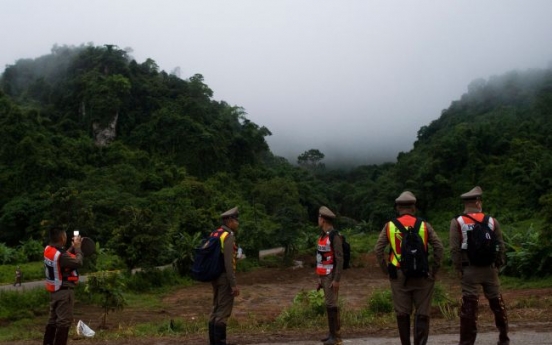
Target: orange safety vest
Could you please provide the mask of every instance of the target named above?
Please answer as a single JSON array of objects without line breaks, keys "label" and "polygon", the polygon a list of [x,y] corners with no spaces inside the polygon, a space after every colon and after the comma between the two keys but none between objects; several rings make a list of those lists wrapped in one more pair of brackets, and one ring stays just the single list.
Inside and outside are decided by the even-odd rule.
[{"label": "orange safety vest", "polygon": [[[468,237],[467,232],[472,230],[474,226],[475,222],[474,220],[468,217],[462,215],[456,218],[459,225],[459,231],[461,232],[462,240],[461,245],[461,249],[466,250],[468,249],[468,243],[467,245]],[[476,213],[469,213],[469,215],[478,221],[481,222],[484,220],[485,214],[480,212]],[[490,230],[494,231],[494,221],[492,217],[489,217],[488,224]]]},{"label": "orange safety vest", "polygon": [[52,292],[58,291],[61,288],[64,281],[69,281],[77,284],[79,279],[77,271],[73,269],[60,267],[59,260],[62,254],[66,253],[72,257],[76,257],[75,255],[64,251],[60,251],[58,248],[51,246],[47,246],[44,251],[44,258],[46,281],[45,283],[47,291]]},{"label": "orange safety vest", "polygon": [[[400,230],[395,225],[392,221],[389,221],[387,225],[387,237],[389,241],[391,249],[389,253],[389,262],[393,264],[395,267],[399,268],[401,259],[401,252],[402,234]],[[414,227],[416,222],[417,218],[411,215],[407,214],[402,216],[398,218],[399,222],[406,228],[410,227]],[[427,253],[428,243],[428,234],[426,226],[426,223],[422,221],[420,225],[419,234],[421,237],[425,248]]]},{"label": "orange safety vest", "polygon": [[331,244],[329,232],[319,237],[318,244],[317,253],[316,257],[317,261],[316,271],[317,275],[322,276],[329,275],[333,271],[334,267],[334,252]]}]

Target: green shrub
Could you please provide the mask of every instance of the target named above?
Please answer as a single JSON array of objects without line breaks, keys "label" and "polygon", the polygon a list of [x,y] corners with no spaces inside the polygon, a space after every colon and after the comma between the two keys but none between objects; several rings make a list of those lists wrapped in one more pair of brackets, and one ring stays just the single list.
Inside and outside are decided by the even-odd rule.
[{"label": "green shrub", "polygon": [[504,231],[504,236],[507,247],[507,263],[503,270],[505,274],[520,278],[540,277],[552,275],[552,246],[549,239],[542,235],[540,231],[534,229],[532,225],[525,231]]},{"label": "green shrub", "polygon": [[376,290],[372,293],[368,299],[368,308],[367,306],[368,314],[374,315],[390,313],[394,310],[392,298],[391,290],[388,289],[384,290]]},{"label": "green shrub", "polygon": [[305,325],[311,320],[315,320],[320,316],[325,314],[325,307],[324,294],[322,290],[317,291],[313,290],[308,291],[302,290],[295,297],[292,305],[281,313],[277,318],[277,322],[284,327],[288,326],[301,327]]},{"label": "green shrub", "polygon": [[13,258],[14,256],[15,250],[7,246],[3,243],[0,243],[0,263],[3,265],[13,262]]},{"label": "green shrub", "polygon": [[432,301],[432,306],[437,307],[445,319],[449,320],[453,320],[457,318],[459,314],[459,302],[450,296],[449,292],[445,288],[440,282],[436,282],[435,284]]},{"label": "green shrub", "polygon": [[14,321],[28,318],[32,318],[39,315],[43,315],[48,312],[49,294],[44,288],[37,288],[35,289],[20,291],[6,291],[0,290],[0,320]]},{"label": "green shrub", "polygon": [[44,254],[44,246],[42,242],[32,239],[27,240],[19,242],[21,243],[17,250],[17,251],[21,253],[20,257],[24,258],[24,262],[30,262],[39,261],[43,260]]},{"label": "green shrub", "polygon": [[174,270],[169,268],[165,269],[150,268],[144,270],[138,271],[133,274],[125,273],[124,276],[124,283],[126,287],[126,291],[133,292],[146,292],[170,286],[178,285],[184,282],[189,282],[189,279],[183,278]]}]

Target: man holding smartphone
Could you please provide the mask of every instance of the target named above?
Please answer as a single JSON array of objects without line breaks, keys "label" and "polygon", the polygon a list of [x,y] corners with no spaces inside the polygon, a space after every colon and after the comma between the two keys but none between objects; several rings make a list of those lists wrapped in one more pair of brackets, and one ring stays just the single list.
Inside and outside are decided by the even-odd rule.
[{"label": "man holding smartphone", "polygon": [[46,279],[45,285],[48,292],[50,292],[50,305],[49,318],[46,327],[43,340],[43,345],[67,345],[69,329],[73,320],[74,289],[78,283],[79,277],[76,269],[82,267],[83,261],[83,254],[81,250],[81,238],[76,230],[72,239],[72,245],[67,251],[65,247],[67,240],[67,235],[65,231],[59,227],[52,227],[49,232],[50,244],[44,248],[44,259]]}]

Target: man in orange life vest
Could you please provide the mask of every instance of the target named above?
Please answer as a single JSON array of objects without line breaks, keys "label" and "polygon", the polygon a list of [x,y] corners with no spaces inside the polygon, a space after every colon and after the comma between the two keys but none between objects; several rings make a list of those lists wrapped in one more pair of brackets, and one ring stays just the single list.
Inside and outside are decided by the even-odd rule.
[{"label": "man in orange life vest", "polygon": [[[419,232],[428,254],[428,244],[433,248],[433,265],[425,277],[412,277],[406,278],[400,268],[402,233],[392,220],[385,224],[378,238],[375,248],[377,260],[383,272],[389,276],[400,339],[402,345],[410,345],[410,316],[415,305],[414,336],[414,345],[423,345],[427,343],[429,332],[429,320],[431,301],[434,288],[435,278],[440,266],[444,250],[442,243],[430,224],[414,216],[416,209],[416,198],[412,192],[404,191],[395,201],[395,206],[398,216],[396,220],[406,227],[413,227],[419,223]],[[388,259],[385,258],[384,251],[389,244],[390,248]]]},{"label": "man in orange life vest", "polygon": [[483,287],[483,292],[495,317],[495,324],[499,331],[499,338],[498,345],[509,345],[508,328],[508,322],[505,305],[500,292],[500,284],[497,270],[505,263],[505,248],[499,223],[494,217],[488,217],[488,226],[495,234],[499,244],[495,262],[484,266],[479,266],[470,262],[467,252],[468,239],[467,235],[476,220],[482,222],[485,216],[482,212],[482,189],[477,186],[460,196],[464,204],[464,210],[462,215],[451,220],[449,236],[451,257],[453,266],[461,278],[462,296],[462,304],[460,314],[460,345],[474,345],[477,334],[477,322],[479,286]]},{"label": "man in orange life vest", "polygon": [[83,262],[83,255],[81,249],[81,236],[76,236],[72,238],[72,247],[67,250],[63,249],[67,241],[67,236],[65,231],[58,227],[52,227],[49,232],[50,244],[44,248],[44,258],[46,278],[46,288],[50,295],[50,304],[49,319],[47,323],[43,340],[43,345],[67,345],[69,329],[73,320],[74,289],[78,283],[79,277],[76,269],[82,266]]},{"label": "man in orange life vest", "polygon": [[338,306],[338,297],[341,275],[343,271],[343,246],[341,236],[331,233],[338,231],[334,229],[333,223],[336,216],[329,208],[323,206],[319,208],[318,225],[321,230],[321,234],[318,241],[317,250],[317,263],[316,272],[318,276],[319,284],[319,289],[323,288],[328,319],[329,331],[329,335],[322,340],[324,345],[337,345],[342,343],[340,332],[340,318]]},{"label": "man in orange life vest", "polygon": [[235,271],[236,271],[237,245],[235,241],[239,226],[239,217],[238,207],[235,207],[221,214],[223,225],[221,226],[222,234],[220,235],[225,268],[223,273],[217,279],[212,282],[213,292],[213,308],[209,318],[209,333],[210,345],[226,345],[226,333],[227,321],[231,314],[235,297],[239,296],[240,291],[237,285]]}]

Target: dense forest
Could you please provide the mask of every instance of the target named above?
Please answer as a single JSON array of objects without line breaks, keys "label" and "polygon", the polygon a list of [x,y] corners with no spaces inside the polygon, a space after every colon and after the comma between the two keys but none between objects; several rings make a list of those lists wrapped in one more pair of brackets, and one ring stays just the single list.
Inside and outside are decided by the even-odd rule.
[{"label": "dense forest", "polygon": [[[6,67],[0,79],[0,243],[12,248],[31,240],[44,242],[48,225],[57,224],[70,229],[77,229],[123,258],[128,267],[163,264],[172,261],[182,245],[202,236],[215,227],[221,212],[236,205],[240,208],[241,246],[250,251],[281,245],[293,251],[297,244],[311,236],[319,205],[325,204],[340,215],[340,227],[356,232],[377,232],[393,213],[393,199],[406,188],[417,194],[420,215],[445,232],[452,216],[462,211],[458,196],[478,184],[484,189],[484,208],[514,230],[507,234],[512,258],[523,249],[532,251],[541,273],[551,274],[552,251],[547,224],[552,220],[552,69],[513,71],[487,80],[478,79],[434,121],[420,129],[411,151],[399,153],[395,162],[359,167],[348,170],[329,170],[324,167],[322,153],[315,149],[308,150],[293,163],[273,154],[265,139],[271,131],[248,120],[244,109],[216,100],[200,74],[184,79],[161,70],[151,58],[139,64],[127,52],[112,45],[54,46],[50,54],[34,59],[22,59]],[[515,271],[530,263],[518,260]]]}]

